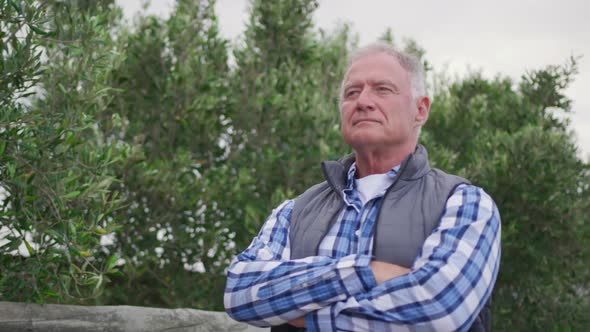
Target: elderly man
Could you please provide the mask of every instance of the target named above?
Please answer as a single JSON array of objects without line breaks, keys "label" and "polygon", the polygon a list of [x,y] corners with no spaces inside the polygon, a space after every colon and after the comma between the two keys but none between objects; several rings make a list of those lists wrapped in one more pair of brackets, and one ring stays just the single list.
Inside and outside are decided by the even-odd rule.
[{"label": "elderly man", "polygon": [[337,161],[324,162],[322,166],[326,181],[312,187],[294,200],[288,200],[275,209],[249,247],[236,258],[229,268],[224,301],[227,313],[235,319],[259,326],[273,326],[274,332],[300,329],[330,331],[489,331],[489,300],[498,272],[500,256],[500,215],[490,196],[464,179],[429,167],[426,149],[417,143],[421,128],[429,117],[430,101],[425,93],[424,74],[420,61],[385,44],[373,44],[355,52],[352,56],[341,87],[340,115],[343,138],[355,152]]}]

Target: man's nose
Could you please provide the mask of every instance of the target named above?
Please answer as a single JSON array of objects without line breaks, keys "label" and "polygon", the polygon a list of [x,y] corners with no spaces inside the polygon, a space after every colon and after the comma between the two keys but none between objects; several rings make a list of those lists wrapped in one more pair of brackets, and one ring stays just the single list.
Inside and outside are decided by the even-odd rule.
[{"label": "man's nose", "polygon": [[357,99],[357,107],[364,110],[373,110],[375,106],[373,97],[374,97],[370,89],[371,88],[365,87],[360,93]]}]

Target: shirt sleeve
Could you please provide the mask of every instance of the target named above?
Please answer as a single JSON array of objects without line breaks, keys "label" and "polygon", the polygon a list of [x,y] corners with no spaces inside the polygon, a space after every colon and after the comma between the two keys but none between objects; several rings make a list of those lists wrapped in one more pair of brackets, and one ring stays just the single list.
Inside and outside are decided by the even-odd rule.
[{"label": "shirt sleeve", "polygon": [[409,273],[384,282],[369,291],[352,296],[345,300],[334,303],[306,316],[306,324],[309,331],[333,331],[337,330],[374,331],[467,331],[490,296],[497,276],[500,258],[500,218],[499,213],[491,197],[478,187],[467,185],[461,185],[448,200],[439,225],[425,241],[420,254],[415,261]]},{"label": "shirt sleeve", "polygon": [[294,201],[288,200],[274,210],[248,248],[236,257],[227,271],[227,280],[224,297],[224,304],[226,311],[233,319],[261,327],[278,325],[303,316],[308,313],[366,291],[374,287],[376,283],[369,265],[371,257],[364,255],[350,255],[338,259],[322,256],[314,256],[294,260],[290,260],[289,229]]}]

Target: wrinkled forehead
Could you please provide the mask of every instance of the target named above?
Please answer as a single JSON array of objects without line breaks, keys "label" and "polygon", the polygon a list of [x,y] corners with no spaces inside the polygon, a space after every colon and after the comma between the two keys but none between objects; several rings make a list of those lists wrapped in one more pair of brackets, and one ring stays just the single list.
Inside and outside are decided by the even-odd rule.
[{"label": "wrinkled forehead", "polygon": [[381,52],[364,55],[353,60],[347,70],[343,78],[342,85],[357,81],[373,81],[390,80],[395,82],[408,81],[408,73],[401,65],[398,59],[394,56],[386,53]]}]

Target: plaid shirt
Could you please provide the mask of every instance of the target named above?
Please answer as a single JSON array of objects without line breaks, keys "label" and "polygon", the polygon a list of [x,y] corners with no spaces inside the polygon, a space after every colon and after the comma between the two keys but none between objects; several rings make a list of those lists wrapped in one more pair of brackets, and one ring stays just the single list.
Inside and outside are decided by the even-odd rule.
[{"label": "plaid shirt", "polygon": [[[249,247],[234,259],[228,270],[224,301],[226,311],[232,318],[258,326],[274,326],[304,316],[308,331],[434,331],[467,330],[489,297],[496,279],[500,257],[500,216],[492,199],[480,188],[470,185],[460,185],[447,201],[440,223],[424,242],[420,255],[415,259],[410,272],[377,285],[369,264],[372,258],[374,223],[385,192],[362,205],[354,181],[356,169],[353,163],[348,173],[347,187],[342,194],[346,204],[338,219],[320,243],[318,256],[290,260],[289,228],[294,201],[288,200],[275,209]],[[387,173],[391,177],[395,177],[398,167]]]}]

